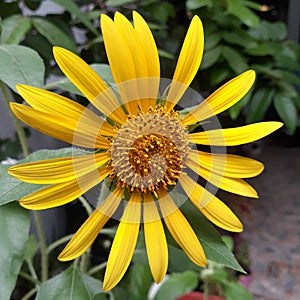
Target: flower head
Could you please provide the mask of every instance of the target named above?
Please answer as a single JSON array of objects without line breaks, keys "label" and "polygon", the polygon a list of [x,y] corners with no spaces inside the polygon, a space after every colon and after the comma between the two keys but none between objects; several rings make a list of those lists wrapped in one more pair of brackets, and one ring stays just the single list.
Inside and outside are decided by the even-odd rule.
[{"label": "flower head", "polygon": [[205,130],[204,121],[227,109],[241,99],[249,90],[255,79],[254,70],[247,71],[228,82],[189,112],[184,114],[173,109],[186,92],[200,65],[203,51],[203,29],[199,17],[195,16],[192,20],[183,44],[172,80],[167,88],[161,94],[160,66],[158,52],[151,32],[143,18],[133,11],[133,25],[120,13],[115,14],[114,21],[105,15],[101,15],[101,25],[106,51],[115,85],[109,86],[79,57],[65,49],[54,47],[54,59],[65,74],[90,102],[105,118],[69,99],[45,90],[18,84],[18,91],[31,107],[12,103],[11,108],[18,118],[32,127],[48,135],[89,150],[81,155],[28,163],[14,166],[8,170],[11,175],[26,182],[50,185],[19,200],[21,205],[29,209],[39,210],[59,206],[74,200],[105,179],[111,182],[111,191],[103,203],[98,206],[77,232],[59,256],[62,261],[72,260],[85,252],[91,245],[105,224],[125,201],[124,210],[110,252],[103,284],[104,291],[112,288],[121,280],[129,265],[136,245],[141,221],[143,222],[145,242],[151,271],[156,282],[160,282],[166,274],[168,263],[168,249],[162,219],[174,239],[194,263],[201,266],[206,265],[206,257],[201,245],[193,230],[172,197],[178,188],[184,191],[187,197],[211,222],[224,229],[235,232],[242,231],[242,224],[229,208],[213,194],[197,182],[198,175],[223,190],[250,197],[258,197],[255,191],[243,178],[257,176],[263,169],[262,163],[251,159],[224,153],[205,152],[195,145],[203,145],[213,147],[238,145],[258,140],[282,126],[279,122],[267,122],[229,129],[210,129],[192,133],[188,130],[190,125],[197,123]]}]

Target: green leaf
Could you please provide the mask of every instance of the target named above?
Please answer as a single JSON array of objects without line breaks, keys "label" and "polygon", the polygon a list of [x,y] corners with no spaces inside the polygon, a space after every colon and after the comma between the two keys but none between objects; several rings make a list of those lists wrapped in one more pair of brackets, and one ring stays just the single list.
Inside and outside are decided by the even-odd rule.
[{"label": "green leaf", "polygon": [[[224,243],[221,238],[220,234],[218,232],[210,222],[200,213],[196,207],[192,205],[189,201],[185,201],[184,205],[181,206],[181,209],[186,216],[189,222],[193,228],[200,241],[203,248],[208,259],[215,262],[240,272],[245,273],[245,272],[239,264],[232,253]],[[178,201],[183,204],[184,199]],[[175,197],[184,197],[178,195]]]},{"label": "green leaf", "polygon": [[293,73],[288,71],[282,70],[278,70],[278,71],[283,79],[288,81],[300,87],[300,77]]},{"label": "green leaf", "polygon": [[13,15],[1,21],[1,29],[2,27],[1,35],[1,39],[0,43],[3,44],[19,44],[22,40],[26,34],[31,28],[31,22],[29,18],[24,17],[21,15]]},{"label": "green leaf", "polygon": [[296,71],[300,71],[300,66],[297,60],[293,59],[288,56],[280,54],[281,55],[275,55],[276,66],[280,68],[283,68],[292,70]]},{"label": "green leaf", "polygon": [[[25,196],[40,189],[46,185],[40,185],[27,183],[20,181],[6,173],[5,175],[0,178],[0,183],[1,187],[0,192],[0,205],[3,205],[13,201],[16,201]],[[20,160],[18,163],[22,163],[35,161],[54,158],[63,157],[73,155],[78,155],[84,153],[84,152],[77,149],[69,148],[65,148],[58,150],[40,150],[35,152],[30,155],[25,159]]]},{"label": "green leaf", "polygon": [[210,0],[187,0],[186,3],[186,7],[188,10],[192,10],[197,9],[204,6],[210,5],[212,1]]},{"label": "green leaf", "polygon": [[32,20],[33,25],[37,31],[47,39],[50,43],[51,44],[55,46],[60,46],[70,50],[77,53],[77,49],[75,44],[59,27],[43,18],[37,17],[33,17]]},{"label": "green leaf", "polygon": [[0,226],[1,230],[0,249],[0,270],[1,268],[0,276],[0,280],[2,288],[0,288],[0,300],[7,300],[11,299],[11,295],[16,283],[19,271],[23,262],[23,254],[27,239],[30,225],[30,219],[29,212],[20,207],[17,203],[12,203],[0,207]]},{"label": "green leaf", "polygon": [[218,65],[218,66],[212,69],[209,76],[210,82],[211,85],[214,86],[218,85],[229,78],[230,78],[231,71],[229,67],[228,69],[228,66]]},{"label": "green leaf", "polygon": [[67,270],[45,282],[41,285],[35,300],[46,300],[68,299],[77,300],[93,300],[94,296],[102,292],[102,282],[92,277],[90,277],[81,272],[78,268],[71,266]]},{"label": "green leaf", "polygon": [[193,271],[189,270],[183,273],[175,273],[171,274],[168,278],[161,286],[154,298],[154,300],[173,300],[180,296],[185,294],[193,290],[197,287],[198,283],[198,274]]},{"label": "green leaf", "polygon": [[200,68],[201,70],[205,70],[212,66],[214,64],[218,61],[221,55],[221,46],[220,48],[219,46],[215,48],[205,52],[204,53],[202,61]]},{"label": "green leaf", "polygon": [[22,84],[26,84],[38,87],[42,87],[44,82],[44,78],[45,68],[43,62],[38,53],[31,49],[27,47],[16,45],[0,45],[0,79],[5,83],[12,89],[16,91],[15,85],[19,83]]},{"label": "green leaf", "polygon": [[223,287],[224,289],[224,293],[226,297],[226,300],[242,300],[240,299],[247,300],[254,300],[254,299],[253,295],[249,292],[249,290],[237,282],[229,282],[229,281]]},{"label": "green leaf", "polygon": [[28,240],[27,240],[24,252],[24,258],[25,260],[29,260],[33,258],[33,257],[36,253],[39,247],[39,245],[36,239],[35,235],[31,234],[30,236],[29,234]]},{"label": "green leaf", "polygon": [[274,89],[271,87],[263,87],[261,88],[256,90],[249,104],[246,117],[246,123],[252,123],[262,121],[265,115],[273,100],[274,94]]},{"label": "green leaf", "polygon": [[280,117],[284,122],[290,133],[290,134],[294,134],[297,127],[298,117],[296,106],[292,99],[283,95],[279,94],[277,94],[274,99],[274,105],[276,110]]},{"label": "green leaf", "polygon": [[203,51],[206,51],[216,47],[219,42],[220,42],[221,38],[219,34],[219,33],[214,32],[216,33],[214,33],[212,34],[207,37],[205,41],[205,50]]},{"label": "green leaf", "polygon": [[153,280],[151,272],[148,265],[135,264],[131,267],[130,272],[130,299],[133,300],[147,299],[148,292],[150,287],[153,283]]},{"label": "green leaf", "polygon": [[[114,82],[111,71],[109,65],[105,64],[91,64],[90,66],[94,69],[99,76],[107,83],[110,84]],[[81,95],[82,97],[82,94],[73,84],[68,78],[63,78],[63,79],[50,85],[53,86],[58,86],[64,90],[76,95]]]},{"label": "green leaf", "polygon": [[280,41],[284,40],[287,36],[287,30],[286,25],[282,22],[271,22],[273,23],[269,23],[270,27],[270,35],[269,35],[271,40],[276,41]]},{"label": "green leaf", "polygon": [[257,46],[258,45],[257,41],[248,35],[246,31],[244,30],[239,30],[235,29],[235,31],[226,31],[222,32],[222,38],[228,43],[240,46],[244,48],[253,48]]},{"label": "green leaf", "polygon": [[256,27],[259,23],[259,17],[248,8],[244,6],[243,7],[243,2],[240,0],[226,0],[227,4],[227,8],[228,12],[237,17],[244,24],[250,27]]},{"label": "green leaf", "polygon": [[125,4],[136,2],[138,0],[109,0],[105,2],[106,6],[121,6]]},{"label": "green leaf", "polygon": [[71,0],[54,0],[52,1],[66,9],[70,14],[72,14],[82,23],[93,33],[97,36],[99,35],[98,31],[95,28],[92,23],[89,19],[84,12],[82,12],[76,3],[77,2],[75,2]]},{"label": "green leaf", "polygon": [[232,48],[225,46],[223,46],[222,49],[222,54],[226,61],[233,71],[238,74],[243,72],[250,68],[249,67],[245,58],[237,51]]},{"label": "green leaf", "polygon": [[245,50],[246,52],[247,53],[254,56],[262,56],[273,55],[275,52],[275,50],[271,43],[265,43],[267,44],[262,44],[258,46],[251,48]]}]

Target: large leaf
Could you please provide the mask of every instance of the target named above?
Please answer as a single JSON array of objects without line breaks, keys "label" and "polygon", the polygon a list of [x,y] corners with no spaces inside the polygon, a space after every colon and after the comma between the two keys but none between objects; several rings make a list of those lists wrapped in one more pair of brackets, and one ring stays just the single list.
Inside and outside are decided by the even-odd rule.
[{"label": "large leaf", "polygon": [[11,294],[15,286],[19,271],[23,262],[23,254],[28,236],[30,221],[29,212],[20,207],[17,203],[12,203],[0,207],[0,226],[1,230],[0,247],[0,283],[1,281],[0,296],[0,300],[7,300],[11,299]]},{"label": "large leaf", "polygon": [[[0,206],[10,202],[19,200],[21,198],[45,186],[46,185],[41,185],[26,183],[18,180],[6,173],[5,175],[0,178],[0,183],[1,187],[0,192]],[[35,161],[54,158],[80,154],[84,153],[82,151],[71,148],[64,148],[66,149],[54,150],[40,150],[35,152],[30,155],[25,159],[20,160],[18,163],[22,163]]]},{"label": "large leaf", "polygon": [[54,0],[52,1],[63,7],[71,14],[72,14],[92,32],[96,35],[98,36],[99,34],[88,17],[85,13],[81,11],[77,4],[72,0]]},{"label": "large leaf", "polygon": [[186,293],[191,291],[197,287],[198,283],[198,276],[197,272],[196,272],[189,270],[183,273],[174,273],[170,275],[167,279],[161,286],[154,298],[154,300],[173,300],[182,295],[186,294]]},{"label": "large leaf", "polygon": [[45,68],[43,62],[38,53],[31,49],[27,47],[16,45],[0,45],[0,79],[8,85],[12,89],[16,91],[15,84],[26,84],[38,87],[42,87],[44,82],[44,78]]},{"label": "large leaf", "polygon": [[0,43],[3,44],[19,44],[22,40],[26,34],[31,28],[31,22],[29,18],[24,17],[21,15],[13,15],[1,21],[1,38]]},{"label": "large leaf", "polygon": [[294,134],[297,126],[298,119],[298,115],[295,103],[290,98],[280,94],[277,94],[274,99],[274,105],[276,109],[276,110],[280,117],[284,122],[286,126],[291,134]]},{"label": "large leaf", "polygon": [[186,7],[188,10],[192,10],[197,9],[201,7],[206,6],[211,4],[212,0],[187,0],[186,3]]},{"label": "large leaf", "polygon": [[68,35],[63,32],[59,27],[52,23],[48,21],[44,18],[34,17],[32,20],[33,25],[37,31],[47,39],[50,43],[51,44],[55,46],[60,46],[70,50],[74,52],[78,51],[77,50],[76,46],[73,40],[68,37]]},{"label": "large leaf", "polygon": [[200,68],[203,70],[207,69],[217,62],[219,59],[221,55],[221,47],[217,46],[209,51],[204,52],[204,53]]},{"label": "large leaf", "polygon": [[227,282],[225,286],[224,284],[224,293],[226,297],[226,300],[242,300],[240,299],[247,300],[254,300],[254,299],[253,295],[249,292],[249,290],[237,282]]},{"label": "large leaf", "polygon": [[237,74],[241,73],[249,69],[249,67],[245,58],[246,57],[243,57],[241,53],[230,47],[225,46],[223,47],[222,48],[222,54],[226,61],[233,71]]},{"label": "large leaf", "polygon": [[257,122],[263,120],[264,117],[273,100],[274,94],[274,89],[271,87],[263,87],[255,91],[255,92],[249,104],[246,117],[246,122],[248,123],[252,123]]},{"label": "large leaf", "polygon": [[102,282],[94,278],[81,273],[79,269],[72,266],[60,274],[43,283],[40,287],[39,291],[37,295],[36,300],[56,300],[60,299],[81,300],[93,300],[94,296],[95,296],[102,292]]}]

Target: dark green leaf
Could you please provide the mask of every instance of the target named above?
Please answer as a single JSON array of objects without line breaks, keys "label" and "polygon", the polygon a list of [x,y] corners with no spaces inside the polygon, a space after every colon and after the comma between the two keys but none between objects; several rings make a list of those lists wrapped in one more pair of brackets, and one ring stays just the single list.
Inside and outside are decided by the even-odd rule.
[{"label": "dark green leaf", "polygon": [[24,258],[25,260],[29,260],[32,259],[39,247],[38,243],[36,239],[35,235],[31,234],[30,236],[29,234],[28,240],[27,240],[24,252]]},{"label": "dark green leaf", "polygon": [[219,42],[220,42],[221,38],[219,34],[218,33],[214,33],[210,35],[206,38],[205,43],[205,50],[203,51],[206,51],[216,47]]},{"label": "dark green leaf", "polygon": [[[0,206],[10,202],[18,200],[23,197],[45,186],[43,185],[39,185],[27,183],[18,180],[8,174],[6,174],[0,178],[1,189],[0,190]],[[54,150],[40,150],[35,152],[30,155],[25,159],[19,161],[18,163],[22,163],[35,161],[54,158],[62,157],[66,156],[83,154],[84,152],[70,148],[64,148],[66,149]]]},{"label": "dark green leaf", "polygon": [[226,300],[242,300],[240,299],[247,300],[254,300],[254,298],[252,294],[250,293],[248,289],[247,289],[237,282],[227,282],[226,286],[225,284],[224,287],[224,291],[226,298]]},{"label": "dark green leaf", "polygon": [[154,300],[173,300],[180,296],[185,294],[195,289],[198,284],[198,274],[195,272],[190,270],[183,273],[174,273],[170,275],[167,279],[161,286],[154,298]]},{"label": "dark green leaf", "polygon": [[265,115],[273,100],[274,94],[274,89],[271,87],[263,87],[257,90],[256,90],[249,104],[246,117],[246,122],[248,123],[252,123],[262,121]]},{"label": "dark green leaf", "polygon": [[213,86],[219,85],[221,83],[229,78],[230,78],[231,71],[226,64],[226,66],[219,65],[221,66],[216,67],[211,70],[209,80],[210,78],[210,84]]},{"label": "dark green leaf", "polygon": [[271,39],[270,34],[270,27],[268,22],[266,21],[261,21],[258,25],[258,26],[251,28],[248,30],[248,34],[257,40],[266,41]]},{"label": "dark green leaf", "polygon": [[16,45],[0,45],[0,79],[8,85],[12,89],[16,91],[15,84],[26,84],[38,87],[42,87],[44,82],[44,76],[45,68],[43,62],[38,53],[31,49],[27,47]]},{"label": "dark green leaf", "polygon": [[289,98],[280,94],[277,94],[274,99],[274,105],[276,109],[276,110],[280,117],[284,122],[290,133],[290,134],[294,134],[297,126],[298,119],[298,115],[297,111],[296,106],[292,99]]},{"label": "dark green leaf", "polygon": [[45,37],[53,46],[60,46],[65,48],[71,51],[76,52],[77,50],[75,43],[57,26],[54,24],[48,21],[44,18],[34,17],[32,20],[33,25],[39,33]]},{"label": "dark green leaf", "polygon": [[272,22],[274,23],[270,23],[270,29],[271,33],[269,35],[271,40],[277,41],[281,41],[285,39],[287,36],[287,30],[286,25],[282,22]]},{"label": "dark green leaf", "polygon": [[187,0],[186,3],[186,7],[188,10],[192,10],[197,9],[204,6],[209,5],[211,4],[212,0]]},{"label": "dark green leaf", "polygon": [[99,35],[98,31],[95,28],[92,23],[89,19],[84,12],[82,12],[75,2],[72,0],[54,0],[52,1],[63,7],[71,14],[72,14],[82,23],[93,33],[96,35]]},{"label": "dark green leaf", "polygon": [[222,48],[222,54],[228,64],[234,72],[238,74],[243,72],[250,68],[249,67],[245,58],[245,57],[242,56],[242,54],[232,48],[225,46],[223,47]]},{"label": "dark green leaf", "polygon": [[30,221],[29,212],[20,207],[18,203],[12,203],[0,207],[0,226],[1,230],[0,247],[0,270],[1,268],[0,276],[0,280],[2,287],[0,290],[0,300],[7,300],[11,299],[11,294],[15,286],[19,271],[23,262],[23,254],[28,236]]},{"label": "dark green leaf", "polygon": [[31,22],[29,18],[24,17],[21,15],[12,15],[1,22],[2,31],[1,32],[1,44],[19,44],[22,40],[26,34],[31,28]]},{"label": "dark green leaf", "polygon": [[296,71],[300,71],[300,66],[297,60],[291,58],[285,55],[275,55],[276,66],[282,68],[288,69]]},{"label": "dark green leaf", "polygon": [[251,37],[243,30],[236,30],[232,32],[226,31],[222,33],[222,38],[227,42],[231,44],[232,44],[244,47],[245,48],[252,48],[257,47],[258,44],[256,40]]},{"label": "dark green leaf", "polygon": [[71,266],[67,270],[45,282],[41,285],[37,295],[36,300],[54,300],[61,299],[84,300],[93,300],[94,296],[102,292],[102,282],[92,277],[90,277],[80,272],[78,268]]},{"label": "dark green leaf", "polygon": [[265,44],[259,45],[259,46],[244,50],[247,52],[245,53],[247,53],[254,56],[262,56],[273,55],[275,52],[275,50],[271,43],[267,43]]},{"label": "dark green leaf", "polygon": [[212,49],[209,51],[204,52],[203,58],[202,61],[200,68],[202,70],[208,69],[210,67],[218,61],[221,55],[221,47],[217,47],[213,49]]},{"label": "dark green leaf", "polygon": [[104,3],[108,6],[121,6],[125,4],[136,2],[138,0],[109,0]]},{"label": "dark green leaf", "polygon": [[244,6],[243,5],[242,1],[238,0],[226,0],[227,4],[227,8],[228,12],[237,17],[241,22],[250,27],[256,27],[259,23],[259,17],[253,12],[248,8]]}]

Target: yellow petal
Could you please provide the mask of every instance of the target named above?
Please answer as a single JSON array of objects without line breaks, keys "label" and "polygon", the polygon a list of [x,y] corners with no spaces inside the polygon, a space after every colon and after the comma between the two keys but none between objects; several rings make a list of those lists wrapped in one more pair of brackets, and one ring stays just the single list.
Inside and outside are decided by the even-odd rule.
[{"label": "yellow petal", "polygon": [[[127,269],[130,263],[137,241],[140,223],[137,220],[140,220],[141,212],[141,206],[140,193],[137,192],[132,194],[127,207],[125,209],[121,221],[119,225],[111,248],[107,264],[107,266],[103,282],[103,290],[107,291],[111,289],[121,280]],[[123,221],[126,220],[136,220],[132,222]]]},{"label": "yellow petal", "polygon": [[225,129],[208,130],[208,131],[196,133],[193,133],[189,135],[190,142],[198,144],[216,146],[233,146],[240,145],[252,142],[260,139],[270,134],[284,125],[280,122],[260,122],[240,127]]},{"label": "yellow petal", "polygon": [[13,166],[8,169],[8,173],[18,179],[22,181],[37,184],[54,184],[73,180],[99,168],[100,166],[109,161],[110,157],[109,153],[100,153],[96,154],[81,156],[75,156],[59,158],[52,159],[34,162],[31,162]]},{"label": "yellow petal", "polygon": [[224,111],[238,102],[241,98],[245,96],[253,84],[255,80],[255,73],[252,69],[243,73],[231,80],[225,84],[212,94],[204,101],[186,115],[182,122],[185,125],[189,125],[206,119],[216,115]]},{"label": "yellow petal", "polygon": [[196,264],[200,266],[206,266],[206,257],[202,247],[195,233],[186,219],[179,209],[178,209],[170,196],[165,192],[161,191],[160,195],[159,203],[162,214],[166,225],[173,238],[184,251],[191,260]]},{"label": "yellow petal", "polygon": [[58,259],[62,261],[66,261],[74,259],[83,254],[91,245],[103,227],[116,210],[121,202],[123,194],[123,189],[116,188],[107,198],[89,217],[80,228],[69,242],[60,254]]},{"label": "yellow petal", "polygon": [[162,281],[167,271],[168,263],[168,252],[167,243],[165,235],[163,226],[155,203],[150,194],[144,194],[144,207],[143,211],[144,231],[145,241],[149,264],[151,272],[156,283],[158,283]]},{"label": "yellow petal", "polygon": [[41,89],[34,87],[18,84],[17,89],[20,95],[25,99],[27,103],[35,109],[44,112],[52,114],[58,116],[62,117],[66,117],[69,119],[73,119],[78,122],[86,123],[87,122],[93,127],[99,129],[99,134],[107,136],[114,136],[115,132],[114,128],[108,123],[91,111],[85,107],[67,98],[57,94]]},{"label": "yellow petal", "polygon": [[107,177],[111,171],[111,168],[105,167],[97,171],[92,172],[85,175],[74,180],[53,185],[42,189],[27,196],[20,199],[20,204],[25,208],[35,210],[39,210],[46,209],[63,205],[70,202],[74,200],[93,187],[99,183]]},{"label": "yellow petal", "polygon": [[90,101],[96,108],[107,116],[119,123],[124,123],[126,119],[125,114],[109,89],[102,79],[98,75],[93,69],[80,58],[72,52],[62,48],[58,47],[54,47],[53,50],[54,56],[57,63],[62,71],[72,82]]},{"label": "yellow petal", "polygon": [[214,173],[214,172],[201,167],[199,164],[191,160],[187,159],[185,165],[190,168],[199,175],[207,181],[219,188],[232,193],[247,197],[258,198],[257,193],[252,186],[251,186],[245,181],[239,178],[235,178],[227,177],[222,174]]},{"label": "yellow petal", "polygon": [[206,153],[206,152],[191,150],[188,155],[188,160],[192,161],[200,167],[198,168],[203,168],[217,174],[228,177],[239,178],[248,178],[256,176],[260,174],[264,170],[264,165],[260,162],[256,160],[231,154]]},{"label": "yellow petal", "polygon": [[36,110],[27,106],[15,103],[11,103],[11,108],[14,113],[18,118],[31,127],[45,134],[50,136],[75,145],[84,147],[89,148],[95,148],[108,149],[111,143],[105,138],[98,134],[98,128],[93,128],[91,123],[80,123],[78,124],[76,120],[51,114],[44,112]]},{"label": "yellow petal", "polygon": [[240,232],[243,230],[243,226],[239,220],[231,210],[225,204],[212,194],[190,178],[189,176],[182,173],[179,179],[181,185],[189,198],[192,202],[204,215],[207,218],[213,223],[218,226],[226,230],[234,232]]},{"label": "yellow petal", "polygon": [[203,27],[200,19],[198,16],[194,16],[192,20],[185,38],[178,60],[168,95],[166,105],[169,111],[173,108],[180,99],[185,91],[188,87],[194,78],[199,68],[202,59],[204,43],[204,38]]}]

